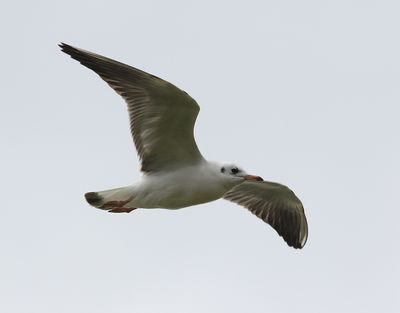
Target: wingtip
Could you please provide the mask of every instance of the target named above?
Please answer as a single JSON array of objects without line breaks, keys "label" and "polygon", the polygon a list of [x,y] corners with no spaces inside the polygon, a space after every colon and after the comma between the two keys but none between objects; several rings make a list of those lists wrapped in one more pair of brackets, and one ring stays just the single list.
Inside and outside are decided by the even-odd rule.
[{"label": "wingtip", "polygon": [[66,46],[67,46],[69,45],[63,42],[59,42],[58,45],[59,49],[60,47],[62,51]]},{"label": "wingtip", "polygon": [[294,248],[295,249],[303,249],[307,241],[307,238],[300,240],[302,241],[290,242],[286,241],[287,245]]},{"label": "wingtip", "polygon": [[[301,242],[296,242],[298,241],[294,242],[290,241],[284,238],[283,238],[287,245],[292,248],[297,249],[301,249],[304,247],[299,243]],[[282,235],[281,237],[283,237]]]},{"label": "wingtip", "polygon": [[63,42],[60,42],[58,45],[62,52],[63,52],[70,55],[72,58],[72,55],[78,53],[79,51],[78,49],[70,45]]},{"label": "wingtip", "polygon": [[303,249],[304,245],[299,244],[301,243],[297,243],[291,246],[295,249],[300,249],[298,250]]}]

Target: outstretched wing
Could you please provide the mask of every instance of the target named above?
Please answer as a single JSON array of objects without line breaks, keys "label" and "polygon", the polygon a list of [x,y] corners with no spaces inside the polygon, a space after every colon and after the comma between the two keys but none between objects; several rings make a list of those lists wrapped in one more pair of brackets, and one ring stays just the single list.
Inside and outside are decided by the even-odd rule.
[{"label": "outstretched wing", "polygon": [[94,53],[90,52],[63,43],[59,45],[62,50],[83,65],[93,70],[117,92],[127,102],[130,121],[131,131],[137,151],[142,163],[142,172],[154,172],[167,170],[188,165],[193,165],[201,162],[203,158],[197,147],[193,134],[194,125],[199,111],[199,106],[188,94],[170,83],[148,73]]},{"label": "outstretched wing", "polygon": [[308,235],[308,227],[302,203],[297,197],[292,190],[285,186],[277,183],[262,181],[264,182],[245,182],[233,188],[224,195],[224,199],[229,200],[243,206],[248,209],[259,218],[271,225],[286,242],[290,246],[297,248],[302,248],[306,243]]}]

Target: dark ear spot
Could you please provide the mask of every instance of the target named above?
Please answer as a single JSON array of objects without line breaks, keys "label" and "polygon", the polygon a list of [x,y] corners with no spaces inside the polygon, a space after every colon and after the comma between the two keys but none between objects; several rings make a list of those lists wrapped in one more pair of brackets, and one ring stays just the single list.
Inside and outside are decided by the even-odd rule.
[{"label": "dark ear spot", "polygon": [[221,169],[221,173],[224,173],[225,172],[225,168],[223,166]]}]

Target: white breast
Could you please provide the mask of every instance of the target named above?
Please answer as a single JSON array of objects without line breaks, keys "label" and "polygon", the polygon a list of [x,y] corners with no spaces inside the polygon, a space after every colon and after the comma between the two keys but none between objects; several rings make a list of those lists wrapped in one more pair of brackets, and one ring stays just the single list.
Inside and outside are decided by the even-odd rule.
[{"label": "white breast", "polygon": [[189,206],[216,200],[222,197],[232,186],[226,184],[226,181],[222,180],[215,169],[209,163],[203,163],[197,166],[186,167],[173,172],[156,173],[143,176],[143,178],[135,187],[135,196],[133,202],[137,207],[146,208],[158,208],[177,209]]}]

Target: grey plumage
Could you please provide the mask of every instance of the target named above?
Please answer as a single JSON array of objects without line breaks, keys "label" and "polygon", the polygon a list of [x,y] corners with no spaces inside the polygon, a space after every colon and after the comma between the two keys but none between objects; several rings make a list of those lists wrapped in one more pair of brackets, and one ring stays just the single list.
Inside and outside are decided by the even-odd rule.
[{"label": "grey plumage", "polygon": [[145,172],[157,171],[176,168],[185,165],[193,165],[203,160],[195,141],[193,134],[194,125],[199,111],[199,106],[188,94],[170,83],[150,74],[130,66],[91,52],[79,49],[61,42],[60,46],[63,52],[95,72],[127,102],[130,121],[131,131],[137,151],[142,163],[141,169]]},{"label": "grey plumage", "polygon": [[128,213],[138,208],[164,208],[175,209],[216,200],[222,197],[247,208],[254,214],[273,227],[289,246],[300,249],[305,245],[308,235],[308,227],[302,204],[295,194],[288,187],[275,183],[262,181],[261,177],[248,174],[233,164],[223,165],[205,160],[199,151],[193,135],[194,126],[199,110],[198,104],[187,93],[168,82],[138,69],[91,52],[62,43],[59,47],[67,54],[95,72],[115,90],[118,94],[122,96],[127,104],[130,120],[131,131],[137,151],[141,161],[144,174],[139,182],[129,186],[84,194],[87,202],[97,208],[117,213],[124,212]]},{"label": "grey plumage", "polygon": [[245,207],[251,211],[255,215],[270,225],[282,236],[289,246],[296,248],[302,248],[306,243],[308,235],[308,227],[302,203],[294,193],[294,192],[287,187],[283,185],[276,183],[264,181],[265,182],[245,182],[233,188],[224,195],[224,199],[229,200]]}]

